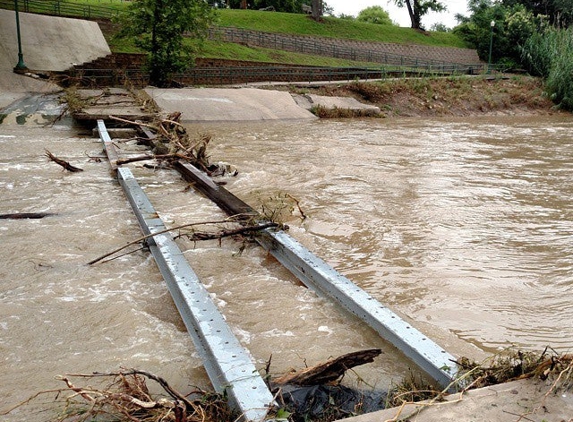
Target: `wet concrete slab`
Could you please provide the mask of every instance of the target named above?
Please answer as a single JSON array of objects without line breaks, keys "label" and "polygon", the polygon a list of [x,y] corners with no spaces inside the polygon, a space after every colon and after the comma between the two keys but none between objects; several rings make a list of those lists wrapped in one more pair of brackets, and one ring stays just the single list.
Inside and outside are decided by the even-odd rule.
[{"label": "wet concrete slab", "polygon": [[60,96],[56,93],[49,93],[47,94],[27,94],[20,96],[15,96],[13,102],[9,105],[5,107],[0,107],[0,123],[5,124],[10,124],[25,125],[31,123],[38,125],[71,125],[71,118],[65,114],[65,105],[59,101]]},{"label": "wet concrete slab", "polygon": [[155,113],[147,110],[143,105],[139,103],[132,93],[125,89],[121,88],[108,88],[104,89],[83,89],[75,91],[84,105],[82,111],[74,113],[74,118],[79,121],[95,121],[99,119],[106,120],[110,120],[110,116],[112,116],[131,121],[147,121],[151,120],[155,117]]},{"label": "wet concrete slab", "polygon": [[250,88],[228,89],[207,88],[195,89],[167,89],[147,88],[146,91],[162,110],[166,112],[182,111],[182,122],[248,121],[317,119],[314,115],[307,110],[297,105],[291,95],[286,92]]},{"label": "wet concrete slab", "polygon": [[32,71],[25,74],[17,74],[12,70],[18,62],[18,48],[15,15],[13,11],[0,9],[0,111],[16,102],[24,99],[30,93],[34,94],[56,92],[62,89],[58,86],[38,77],[34,71],[59,71],[67,69],[75,64],[83,63],[110,54],[110,50],[104,37],[97,23],[84,20],[24,13],[19,13],[21,32],[21,40],[24,63]]},{"label": "wet concrete slab", "polygon": [[518,421],[551,422],[573,422],[573,391],[564,391],[560,389],[552,389],[551,381],[545,381],[530,379],[525,379],[469,391],[463,394],[451,394],[442,402],[422,402],[418,404],[408,404],[402,407],[396,407],[355,417],[344,419],[344,422],[372,422],[395,421],[424,422],[493,422]]},{"label": "wet concrete slab", "polygon": [[356,111],[366,111],[375,114],[380,114],[380,108],[372,105],[364,104],[353,98],[349,97],[331,97],[312,94],[305,94],[303,95],[295,95],[293,96],[296,102],[302,107],[309,110],[318,106],[328,109],[340,109]]}]

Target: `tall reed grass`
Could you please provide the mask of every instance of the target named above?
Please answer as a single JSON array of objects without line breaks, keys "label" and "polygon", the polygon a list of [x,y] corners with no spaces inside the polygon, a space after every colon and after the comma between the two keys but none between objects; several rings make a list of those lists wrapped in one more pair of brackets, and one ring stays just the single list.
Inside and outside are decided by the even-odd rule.
[{"label": "tall reed grass", "polygon": [[549,28],[544,31],[533,34],[523,46],[522,55],[523,62],[531,74],[543,77],[546,81],[546,89],[552,100],[562,108],[573,111],[573,28],[563,29]]}]

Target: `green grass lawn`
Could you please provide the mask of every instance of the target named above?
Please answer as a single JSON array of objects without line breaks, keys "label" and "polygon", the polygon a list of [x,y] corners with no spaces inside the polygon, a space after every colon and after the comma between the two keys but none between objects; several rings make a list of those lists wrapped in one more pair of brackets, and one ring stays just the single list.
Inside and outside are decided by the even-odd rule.
[{"label": "green grass lawn", "polygon": [[250,10],[222,9],[218,11],[219,17],[218,25],[263,31],[267,32],[286,33],[367,41],[419,44],[449,47],[466,47],[463,41],[451,33],[435,32],[423,32],[391,25],[380,25],[364,23],[331,17],[324,17],[322,22],[317,22],[302,14],[292,14],[276,12],[267,12]]},{"label": "green grass lawn", "polygon": [[[266,12],[255,10],[217,9],[218,25],[269,32],[295,34],[380,42],[418,44],[449,47],[466,47],[463,41],[451,33],[435,32],[423,32],[391,25],[382,25],[370,24],[332,17],[324,17],[321,23],[310,19],[307,15],[276,12]],[[61,4],[87,5],[109,7],[116,9],[123,9],[130,5],[130,1],[120,0],[61,0]]]},{"label": "green grass lawn", "polygon": [[283,64],[292,64],[312,66],[339,67],[351,67],[355,66],[380,68],[380,63],[359,62],[341,59],[332,58],[265,48],[252,47],[226,42],[210,41],[206,41],[203,46],[200,57],[209,58],[215,58],[259,62]]},{"label": "green grass lawn", "polygon": [[[219,9],[217,13],[217,26],[232,27],[261,31],[367,41],[409,44],[418,44],[447,47],[466,47],[460,39],[451,33],[433,32],[423,32],[391,25],[376,25],[325,16],[321,22],[317,22],[302,14],[294,14],[253,10]],[[255,47],[249,47],[237,44],[213,41],[204,42],[204,48],[199,57],[220,58],[258,62],[268,62],[323,66],[376,66],[376,64],[351,61]],[[108,17],[111,9],[115,11],[124,10],[131,2],[126,0],[46,0],[38,1],[30,0],[29,5],[31,11],[39,7],[38,13],[52,13],[56,10],[67,16],[76,13],[81,18],[87,17],[86,8],[91,18],[100,16]],[[113,39],[113,34],[105,34],[112,50],[116,52],[138,52],[131,40]],[[10,8],[12,3],[5,0],[0,0],[0,6]],[[55,7],[60,3],[60,8]]]}]

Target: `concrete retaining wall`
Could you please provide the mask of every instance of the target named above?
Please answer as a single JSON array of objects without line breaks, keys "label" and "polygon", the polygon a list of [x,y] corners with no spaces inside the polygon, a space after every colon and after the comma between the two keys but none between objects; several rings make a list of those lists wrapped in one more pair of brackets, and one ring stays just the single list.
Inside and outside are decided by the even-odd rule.
[{"label": "concrete retaining wall", "polygon": [[[76,64],[87,62],[111,53],[106,41],[97,23],[78,19],[38,15],[26,13],[19,13],[24,61],[29,69],[40,71],[62,71],[71,67]],[[4,69],[13,68],[18,61],[17,34],[16,27],[15,12],[6,10],[0,10],[0,67]]]}]

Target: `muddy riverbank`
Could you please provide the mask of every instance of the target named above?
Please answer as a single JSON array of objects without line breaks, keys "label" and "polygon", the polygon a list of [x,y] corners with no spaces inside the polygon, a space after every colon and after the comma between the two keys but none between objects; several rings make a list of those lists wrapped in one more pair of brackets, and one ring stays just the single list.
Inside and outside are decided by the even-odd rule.
[{"label": "muddy riverbank", "polygon": [[[361,102],[380,107],[382,117],[422,117],[426,118],[455,116],[456,117],[472,116],[537,115],[551,115],[560,112],[546,94],[542,79],[525,76],[496,76],[408,79],[397,79],[369,82],[317,84],[310,86],[273,86],[269,89],[285,89],[298,94],[309,93],[328,96],[352,97]],[[338,117],[335,113],[331,117]]]}]

